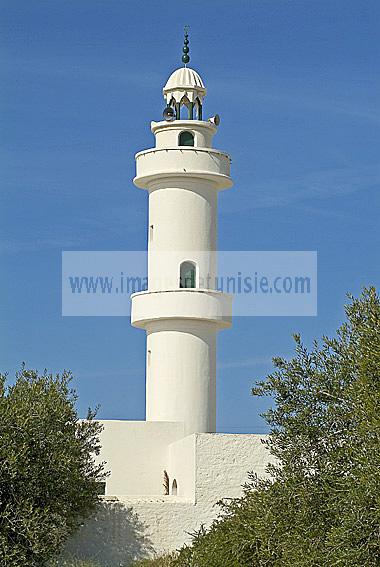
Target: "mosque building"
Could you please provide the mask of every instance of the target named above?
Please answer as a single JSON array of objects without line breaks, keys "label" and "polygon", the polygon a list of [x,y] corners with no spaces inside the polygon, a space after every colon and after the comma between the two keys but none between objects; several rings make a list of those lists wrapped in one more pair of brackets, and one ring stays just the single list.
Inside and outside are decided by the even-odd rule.
[{"label": "mosque building", "polygon": [[[148,290],[132,294],[131,324],[146,333],[146,421],[103,420],[101,460],[106,462],[109,474],[103,499],[107,505],[131,510],[142,527],[151,554],[174,550],[190,540],[190,535],[202,525],[208,526],[218,513],[217,502],[223,498],[239,497],[249,470],[263,477],[270,457],[261,435],[216,433],[216,338],[219,331],[227,332],[232,323],[232,296],[216,290],[217,210],[219,193],[232,187],[229,154],[212,147],[220,117],[204,118],[205,85],[199,74],[189,66],[189,39],[185,32],[182,61],[184,65],[171,74],[163,89],[165,108],[162,120],[150,123],[156,146],[136,154],[135,186],[148,192],[149,202],[148,243]],[[112,538],[113,545],[133,545],[133,530],[125,531],[115,515]],[[89,529],[79,535],[86,546],[96,549],[96,531]]]}]

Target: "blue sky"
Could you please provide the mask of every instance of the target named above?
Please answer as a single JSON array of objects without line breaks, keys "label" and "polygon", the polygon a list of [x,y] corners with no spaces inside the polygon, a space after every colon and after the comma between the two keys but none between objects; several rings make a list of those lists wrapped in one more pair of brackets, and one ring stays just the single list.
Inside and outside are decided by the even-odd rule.
[{"label": "blue sky", "polygon": [[218,430],[235,432],[263,432],[266,426],[259,415],[268,402],[250,397],[250,387],[271,370],[272,355],[292,355],[292,332],[300,332],[307,344],[323,334],[333,334],[342,319],[346,291],[358,294],[363,285],[379,285],[379,66],[380,4],[376,1],[299,0],[231,1],[196,1],[178,6],[161,2],[114,0],[47,1],[2,0],[1,57],[1,257],[0,368],[12,375],[24,360],[29,367],[59,371],[67,367],[75,373],[81,414],[88,405],[101,404],[100,417],[144,419],[144,332],[131,328],[127,317],[61,317],[61,250],[142,250],[146,248],[147,195],[133,188],[134,153],[152,145],[149,121],[160,119],[163,106],[161,89],[169,75],[180,63],[183,24],[190,24],[191,66],[201,73],[208,89],[205,108],[207,116],[218,112],[222,119],[214,145],[231,153],[235,188],[221,195],[219,209],[219,248],[226,250],[318,250],[318,317],[236,317],[233,328],[220,334],[218,344]]}]

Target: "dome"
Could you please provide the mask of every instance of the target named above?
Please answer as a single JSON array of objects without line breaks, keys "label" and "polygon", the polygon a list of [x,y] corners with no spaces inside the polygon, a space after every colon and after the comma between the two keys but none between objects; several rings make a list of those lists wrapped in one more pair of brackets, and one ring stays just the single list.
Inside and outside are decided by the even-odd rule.
[{"label": "dome", "polygon": [[205,90],[205,86],[199,74],[194,70],[190,68],[186,67],[182,67],[173,72],[169,78],[164,88],[164,92],[168,90],[175,90],[179,88],[189,88],[196,89]]},{"label": "dome", "polygon": [[197,97],[201,102],[206,93],[206,89],[200,75],[193,69],[187,67],[183,67],[174,71],[170,76],[163,90],[164,97],[166,98],[168,105],[173,97],[178,103],[185,94],[189,100],[193,102]]}]

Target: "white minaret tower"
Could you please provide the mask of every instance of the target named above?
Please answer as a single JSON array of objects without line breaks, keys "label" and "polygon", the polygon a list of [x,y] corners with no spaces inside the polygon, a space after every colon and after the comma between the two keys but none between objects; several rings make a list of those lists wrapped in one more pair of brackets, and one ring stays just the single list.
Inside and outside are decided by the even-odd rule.
[{"label": "white minaret tower", "polygon": [[182,60],[185,66],[176,70],[169,78],[163,90],[166,106],[163,121],[150,123],[156,142],[155,147],[138,153],[136,157],[136,175],[134,182],[137,187],[147,190],[149,196],[148,258],[148,290],[132,295],[132,325],[145,329],[147,336],[146,379],[146,420],[151,421],[183,422],[186,434],[216,431],[216,333],[231,324],[231,297],[216,290],[217,210],[218,191],[232,187],[230,175],[230,158],[228,154],[212,148],[212,140],[219,122],[218,116],[205,122],[202,118],[202,107],[206,89],[199,74],[186,66],[189,61],[188,35],[186,31]]}]

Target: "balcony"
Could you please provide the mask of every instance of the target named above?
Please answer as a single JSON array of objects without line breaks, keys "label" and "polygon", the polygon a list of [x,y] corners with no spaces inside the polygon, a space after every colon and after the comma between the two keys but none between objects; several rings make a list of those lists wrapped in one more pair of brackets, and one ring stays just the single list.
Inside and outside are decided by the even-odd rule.
[{"label": "balcony", "polygon": [[179,177],[183,178],[189,175],[214,182],[217,190],[226,189],[232,186],[232,181],[230,177],[230,157],[226,153],[216,150],[193,147],[170,147],[168,148],[155,148],[143,151],[136,154],[136,176],[134,180],[135,185],[140,188],[149,189],[152,182],[171,177]]},{"label": "balcony", "polygon": [[131,322],[134,327],[144,328],[150,322],[154,321],[172,319],[183,319],[198,320],[213,323],[222,329],[231,326],[232,310],[232,296],[213,290],[204,290],[195,288],[193,289],[183,289],[151,292],[147,291],[136,293],[131,296],[132,302]]}]

